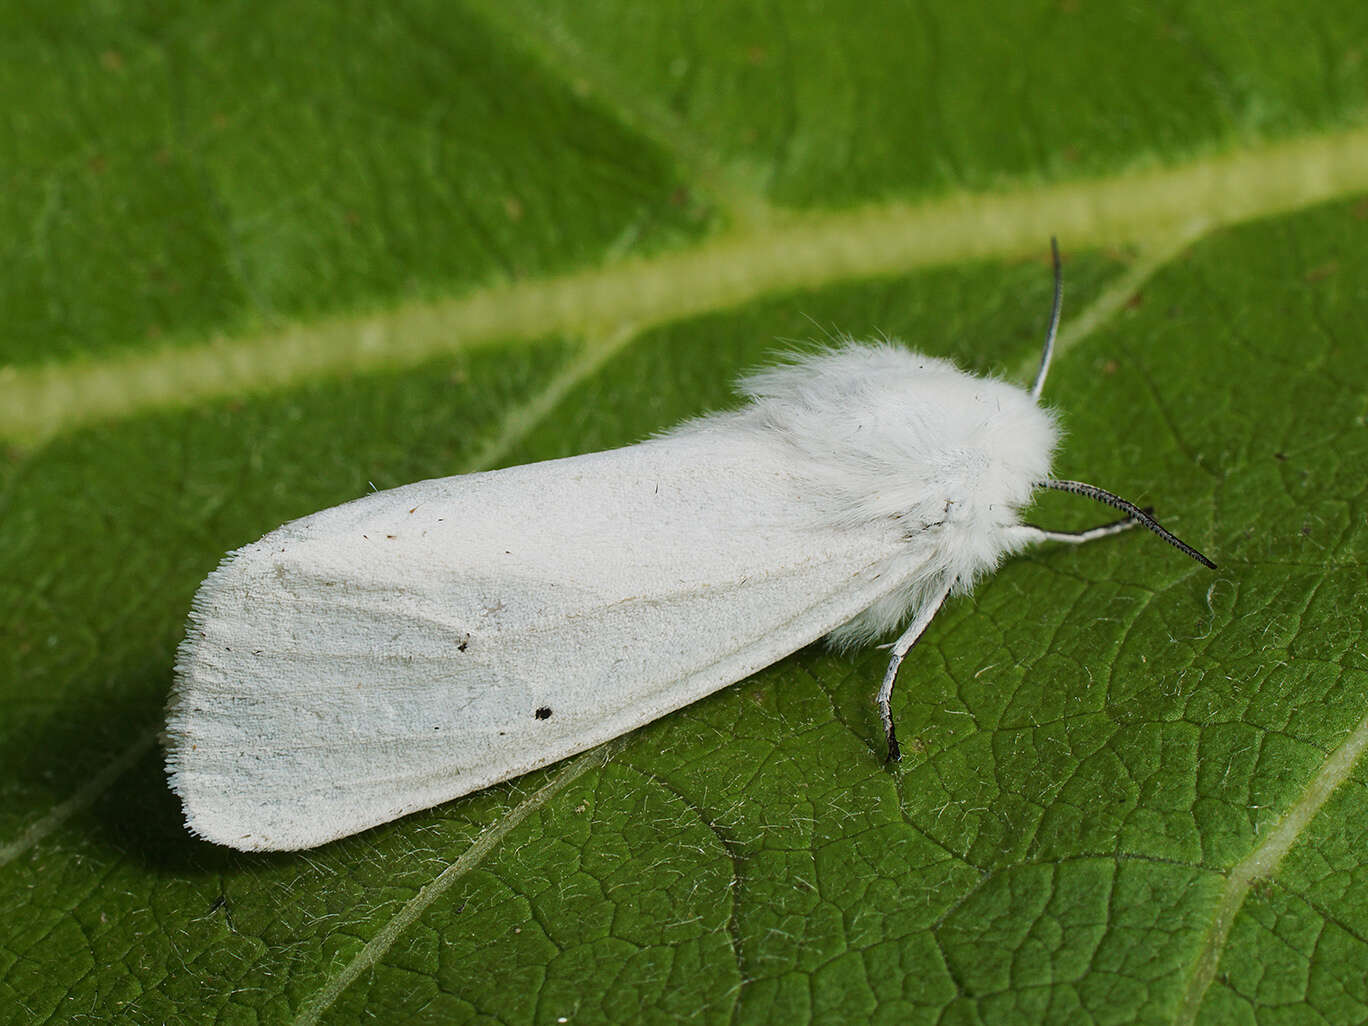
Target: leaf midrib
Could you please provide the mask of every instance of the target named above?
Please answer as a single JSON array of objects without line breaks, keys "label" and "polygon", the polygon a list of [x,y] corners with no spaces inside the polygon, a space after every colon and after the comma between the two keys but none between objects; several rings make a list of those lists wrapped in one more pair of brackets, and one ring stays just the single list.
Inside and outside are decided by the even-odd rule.
[{"label": "leaf midrib", "polygon": [[766,226],[739,226],[677,251],[568,274],[482,287],[456,299],[405,302],[386,312],[340,315],[274,332],[94,360],[0,369],[0,437],[32,443],[95,421],[130,417],[152,409],[288,388],[336,374],[403,370],[451,353],[497,344],[570,336],[594,341],[744,305],[764,295],[899,274],[933,266],[1038,253],[1052,234],[1072,249],[1133,243],[1157,252],[1175,250],[1213,228],[1290,211],[1368,190],[1368,129],[1348,129],[1191,161],[1174,167],[988,194],[955,194],[921,204],[883,203],[839,211],[787,215]]}]

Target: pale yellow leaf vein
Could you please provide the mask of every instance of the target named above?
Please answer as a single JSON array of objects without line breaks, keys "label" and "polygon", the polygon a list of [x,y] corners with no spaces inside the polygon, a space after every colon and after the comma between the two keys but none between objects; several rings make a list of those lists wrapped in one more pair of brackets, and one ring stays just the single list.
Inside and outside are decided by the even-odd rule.
[{"label": "pale yellow leaf vein", "polygon": [[0,866],[5,865],[33,847],[77,813],[89,807],[125,772],[139,761],[153,745],[157,734],[147,729],[121,752],[62,802],[54,806],[43,816],[34,822],[13,841],[0,847]]},{"label": "pale yellow leaf vein", "polygon": [[493,285],[448,300],[408,303],[368,316],[339,316],[267,334],[92,360],[0,370],[0,436],[32,441],[94,421],[130,416],[146,410],[299,385],[329,375],[409,368],[457,351],[550,337],[614,335],[627,324],[642,330],[747,303],[767,294],[896,274],[960,261],[1036,254],[1052,233],[1073,249],[1173,238],[1187,232],[1277,214],[1368,190],[1368,129],[1354,129],[1213,156],[1176,166],[1046,187],[1032,186],[991,194],[957,194],[920,204],[882,203],[841,211],[795,214],[770,227],[735,229],[680,250],[559,276]]},{"label": "pale yellow leaf vein", "polygon": [[[1210,226],[1203,220],[1196,220],[1186,225],[1178,226],[1170,234],[1142,243],[1138,257],[1085,308],[1076,316],[1071,317],[1066,310],[1053,354],[1057,358],[1063,356],[1119,314],[1149,279],[1197,240]],[[1031,382],[1037,370],[1040,355],[1033,353],[1020,365],[1016,377],[1023,382]]]},{"label": "pale yellow leaf vein", "polygon": [[304,1003],[295,1019],[296,1026],[314,1026],[322,1015],[361,974],[376,966],[407,928],[460,879],[479,865],[511,831],[591,768],[604,762],[609,748],[603,745],[572,760],[545,785],[484,831],[464,853],[424,886],[338,971]]},{"label": "pale yellow leaf vein", "polygon": [[1342,744],[1329,756],[1298,799],[1251,853],[1231,869],[1175,1019],[1176,1026],[1190,1026],[1195,1023],[1207,991],[1219,968],[1230,931],[1251,887],[1259,880],[1272,877],[1285,855],[1331,795],[1348,777],[1368,746],[1368,717],[1364,718]]},{"label": "pale yellow leaf vein", "polygon": [[593,376],[609,359],[623,349],[637,335],[633,327],[625,327],[613,335],[602,338],[590,338],[574,358],[564,363],[539,391],[524,402],[506,411],[502,418],[498,431],[466,461],[464,472],[484,470],[498,465],[515,446],[538,424],[546,418],[574,387]]}]

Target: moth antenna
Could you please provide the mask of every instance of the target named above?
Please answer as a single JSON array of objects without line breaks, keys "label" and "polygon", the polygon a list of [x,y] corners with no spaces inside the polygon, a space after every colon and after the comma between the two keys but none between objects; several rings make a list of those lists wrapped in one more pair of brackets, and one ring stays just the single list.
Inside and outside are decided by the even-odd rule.
[{"label": "moth antenna", "polygon": [[1060,320],[1062,304],[1062,269],[1060,253],[1056,237],[1052,236],[1050,240],[1053,266],[1054,284],[1053,301],[1049,324],[1038,371],[1030,392],[1032,400],[1038,400],[1041,394],[1051,360]]},{"label": "moth antenna", "polygon": [[1177,549],[1210,569],[1217,569],[1216,564],[1196,549],[1187,544],[1167,530],[1145,510],[1114,494],[1097,486],[1078,481],[1049,479],[1037,482],[1037,486],[1083,496],[1119,509]]}]

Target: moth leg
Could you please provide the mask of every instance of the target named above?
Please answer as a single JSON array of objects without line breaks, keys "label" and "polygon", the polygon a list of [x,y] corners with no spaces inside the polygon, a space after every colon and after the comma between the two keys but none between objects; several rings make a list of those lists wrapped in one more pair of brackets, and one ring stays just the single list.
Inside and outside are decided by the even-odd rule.
[{"label": "moth leg", "polygon": [[948,595],[953,583],[953,579],[942,589],[937,597],[923,606],[912,623],[891,647],[892,655],[877,697],[877,702],[886,735],[888,749],[887,761],[892,762],[900,761],[901,755],[890,706],[892,691],[900,664],[932,620]]},{"label": "moth leg", "polygon": [[[1050,541],[1072,544],[1079,544],[1120,533],[1142,524],[1132,517],[1126,517],[1088,529],[1075,532],[1052,531],[1029,524],[1023,524],[1012,529],[1025,543],[1032,543]],[[1152,508],[1146,508],[1143,512],[1152,513]]]}]

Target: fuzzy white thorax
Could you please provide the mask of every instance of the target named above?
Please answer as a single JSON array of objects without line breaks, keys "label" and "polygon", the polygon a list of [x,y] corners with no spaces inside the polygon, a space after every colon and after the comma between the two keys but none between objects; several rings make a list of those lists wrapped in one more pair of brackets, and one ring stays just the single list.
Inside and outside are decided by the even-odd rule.
[{"label": "fuzzy white thorax", "polygon": [[905,555],[889,568],[890,577],[905,577],[908,583],[829,636],[837,646],[861,643],[889,633],[947,585],[962,594],[1021,544],[1010,529],[1020,524],[1019,510],[1030,502],[1034,483],[1048,478],[1060,431],[1051,411],[1038,405],[1025,389],[994,378],[969,375],[947,360],[926,356],[890,343],[845,342],[832,349],[806,354],[742,378],[738,388],[751,402],[738,411],[706,417],[681,426],[675,434],[716,428],[762,437],[778,448],[775,459],[796,469],[810,483],[812,506],[824,528],[837,530],[882,521],[902,534]]}]

